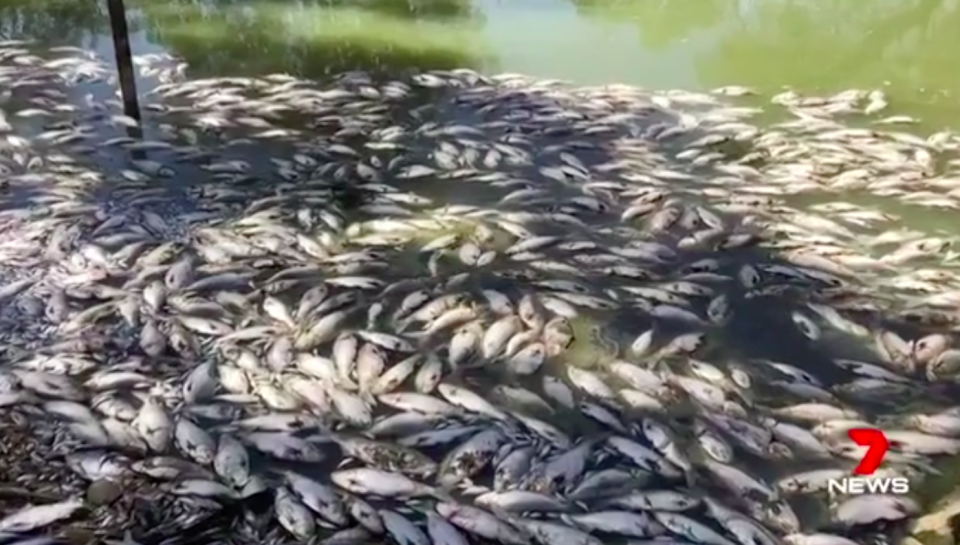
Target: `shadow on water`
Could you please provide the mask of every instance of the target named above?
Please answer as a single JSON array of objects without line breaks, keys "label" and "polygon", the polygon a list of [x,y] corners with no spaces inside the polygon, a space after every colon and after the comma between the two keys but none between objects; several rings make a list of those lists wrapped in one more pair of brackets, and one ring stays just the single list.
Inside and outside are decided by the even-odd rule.
[{"label": "shadow on water", "polygon": [[[133,64],[127,15],[123,0],[107,0],[117,78],[124,114],[134,122],[128,127],[128,135],[132,138],[138,140],[142,138],[142,118],[139,103],[139,95],[137,90],[135,68]],[[137,151],[133,157],[141,160],[145,158],[142,151]]]},{"label": "shadow on water", "polygon": [[[960,22],[960,8],[954,0],[880,1],[862,5],[840,0],[788,0],[768,2],[727,0],[710,0],[682,5],[658,0],[631,2],[620,0],[567,0],[585,20],[636,34],[635,42],[624,41],[620,49],[635,49],[639,53],[651,50],[674,59],[672,66],[632,80],[655,87],[670,86],[710,88],[726,85],[750,85],[772,94],[786,87],[812,93],[835,92],[852,88],[885,88],[892,96],[892,106],[900,113],[914,114],[935,130],[960,121],[955,92],[959,82],[952,53],[960,46],[960,37],[953,31]],[[616,77],[631,78],[630,73],[620,70]]]},{"label": "shadow on water", "polygon": [[666,0],[652,0],[636,2],[628,0],[569,0],[580,14],[585,17],[615,24],[632,24],[637,26],[639,43],[645,48],[655,51],[662,50],[688,38],[695,33],[711,30],[721,25],[735,15],[738,2],[725,0],[706,0],[695,3],[677,3]]},{"label": "shadow on water", "polygon": [[279,72],[314,78],[355,70],[394,75],[420,70],[470,67],[486,62],[483,40],[476,31],[482,23],[468,2],[445,0],[412,0],[408,2],[341,2],[313,1],[294,4],[286,2],[155,2],[140,0],[129,5],[150,40],[163,45],[188,63],[192,76],[255,75]]},{"label": "shadow on water", "polygon": [[953,31],[960,23],[960,11],[956,2],[940,0],[912,0],[904,2],[875,2],[868,6],[839,1],[821,2],[757,2],[722,34],[714,48],[695,59],[701,79],[713,85],[750,84],[774,92],[785,87],[813,91],[837,91],[849,88],[884,88],[892,95],[898,109],[908,111],[931,124],[934,129],[941,129],[945,115],[954,122],[960,113],[951,94],[957,81],[947,68],[954,60],[947,51],[953,50],[957,37]]},{"label": "shadow on water", "polygon": [[[324,8],[337,11],[348,10],[359,10],[365,12],[375,13],[400,20],[450,22],[454,24],[461,24],[464,20],[473,18],[477,16],[472,1],[468,0],[319,0],[313,4]],[[266,3],[273,3],[284,6],[289,4],[284,0],[266,0]],[[209,4],[227,5],[231,1],[215,0]]]},{"label": "shadow on water", "polygon": [[1,0],[0,5],[0,40],[31,39],[46,45],[74,45],[90,48],[96,35],[109,35],[109,24],[106,14],[106,3],[98,0],[42,0],[38,1],[18,0]]}]

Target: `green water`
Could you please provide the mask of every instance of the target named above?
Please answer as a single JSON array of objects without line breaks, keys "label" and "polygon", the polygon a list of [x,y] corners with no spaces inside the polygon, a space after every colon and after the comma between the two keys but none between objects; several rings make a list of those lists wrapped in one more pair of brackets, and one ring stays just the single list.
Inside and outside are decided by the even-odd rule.
[{"label": "green water", "polygon": [[[888,87],[896,109],[921,116],[934,128],[960,123],[960,106],[956,96],[960,80],[953,53],[960,50],[960,3],[956,0],[696,0],[683,2],[660,0],[126,0],[134,34],[134,53],[168,51],[186,59],[195,74],[213,75],[283,71],[311,77],[351,69],[373,69],[391,72],[414,68],[472,67],[486,71],[522,72],[589,83],[618,81],[652,87],[710,88],[730,84],[744,84],[772,91],[788,86],[804,90],[835,90],[856,87]],[[0,33],[6,37],[33,37],[42,41],[86,45],[110,53],[109,29],[104,0],[0,0]]]}]

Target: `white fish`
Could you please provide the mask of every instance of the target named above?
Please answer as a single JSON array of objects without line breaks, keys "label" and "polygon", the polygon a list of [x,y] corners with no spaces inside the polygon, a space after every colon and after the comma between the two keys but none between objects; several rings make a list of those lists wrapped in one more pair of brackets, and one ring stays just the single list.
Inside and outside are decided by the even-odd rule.
[{"label": "white fish", "polygon": [[654,512],[653,515],[657,521],[672,532],[679,536],[683,537],[694,543],[701,543],[705,545],[735,545],[734,542],[724,537],[720,534],[709,527],[687,516],[677,513],[661,511],[662,512]]},{"label": "white fish", "polygon": [[202,465],[208,465],[213,463],[216,455],[217,450],[216,443],[210,435],[197,425],[190,420],[184,417],[180,417],[177,421],[174,430],[174,439],[178,449],[184,454],[198,463]]},{"label": "white fish", "polygon": [[84,501],[77,499],[72,499],[56,503],[26,507],[7,516],[0,521],[0,532],[25,533],[45,527],[56,522],[70,517],[84,505]]},{"label": "white fish", "polygon": [[551,399],[568,409],[573,409],[576,405],[574,395],[570,388],[560,379],[554,376],[544,374],[542,378],[542,387],[545,394]]},{"label": "white fish", "polygon": [[250,479],[250,467],[249,456],[245,447],[238,441],[226,434],[222,434],[219,439],[217,451],[213,462],[214,468],[218,475],[236,488],[242,488]]},{"label": "white fish", "polygon": [[484,414],[493,418],[500,420],[510,420],[505,412],[495,407],[489,402],[479,395],[465,388],[446,383],[442,383],[438,385],[438,390],[441,396],[453,405],[460,407],[468,411]]},{"label": "white fish", "polygon": [[134,422],[134,426],[153,452],[162,453],[168,449],[174,432],[174,424],[168,412],[158,399],[148,397],[144,402]]},{"label": "white fish", "polygon": [[462,533],[445,519],[433,510],[426,513],[426,526],[428,534],[433,545],[470,545],[470,543]]},{"label": "white fish", "polygon": [[522,533],[492,514],[476,507],[450,502],[442,502],[437,504],[435,508],[439,514],[456,526],[461,528],[478,537],[506,545],[525,545],[529,542]]},{"label": "white fish", "polygon": [[418,526],[402,515],[394,511],[385,509],[381,509],[379,513],[385,529],[392,539],[399,545],[431,545],[431,540]]},{"label": "white fish", "polygon": [[284,475],[292,491],[296,493],[304,504],[324,519],[337,526],[345,526],[348,522],[345,508],[335,490],[311,479],[293,472],[287,471]]},{"label": "white fish", "polygon": [[274,509],[279,523],[294,536],[301,540],[306,540],[313,536],[316,530],[316,523],[311,512],[284,487],[279,487],[276,491],[274,498]]},{"label": "white fish", "polygon": [[339,487],[350,492],[361,495],[376,495],[384,497],[403,497],[434,496],[444,500],[446,496],[430,486],[421,483],[399,474],[370,468],[357,468],[353,469],[335,471],[330,476],[332,482]]},{"label": "white fish", "polygon": [[561,523],[527,518],[513,520],[513,522],[525,530],[535,538],[540,545],[604,545],[602,540],[585,532]]}]

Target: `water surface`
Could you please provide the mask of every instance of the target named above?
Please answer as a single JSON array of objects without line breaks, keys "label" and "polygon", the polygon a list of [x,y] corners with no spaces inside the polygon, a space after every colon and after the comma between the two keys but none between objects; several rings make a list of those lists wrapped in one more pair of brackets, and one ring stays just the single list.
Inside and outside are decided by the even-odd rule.
[{"label": "water surface", "polygon": [[[912,129],[924,133],[960,126],[960,75],[951,52],[960,50],[960,3],[956,0],[923,0],[855,2],[839,0],[704,0],[681,3],[659,0],[126,0],[134,55],[169,52],[188,62],[187,77],[251,75],[280,72],[314,78],[351,70],[375,71],[389,76],[416,70],[465,67],[487,72],[520,72],[585,84],[626,83],[652,88],[710,89],[731,84],[753,86],[768,96],[787,88],[816,94],[855,88],[885,89],[893,112],[914,115],[923,121]],[[105,0],[0,0],[0,37],[31,38],[46,44],[71,44],[93,49],[106,59],[114,58]],[[952,228],[948,213],[907,212],[908,216],[935,228]],[[894,205],[886,211],[903,215],[902,206]]]},{"label": "water surface", "polygon": [[[960,126],[960,114],[955,95],[960,79],[950,52],[960,50],[960,11],[955,0],[923,0],[858,2],[834,0],[701,0],[682,2],[663,0],[342,0],[313,1],[247,0],[235,1],[127,0],[134,54],[170,53],[186,61],[188,77],[255,75],[279,72],[320,79],[345,70],[369,70],[392,76],[414,70],[466,67],[486,72],[520,72],[586,84],[619,82],[654,88],[708,89],[733,84],[752,86],[769,95],[789,86],[805,92],[832,92],[850,88],[885,88],[895,112],[922,117],[921,132]],[[0,37],[31,38],[47,45],[70,44],[96,50],[105,59],[113,58],[105,1],[37,0],[0,0]],[[921,230],[959,232],[950,212],[935,212],[852,195],[851,200],[893,211]],[[775,330],[762,318],[745,321],[741,336],[783,352],[784,344],[764,341],[763,334]]]},{"label": "water surface", "polygon": [[[415,68],[469,67],[485,71],[523,72],[587,83],[623,82],[645,86],[702,89],[741,83],[773,92],[787,86],[809,91],[839,90],[854,87],[887,87],[897,107],[921,115],[936,127],[960,121],[955,95],[960,79],[952,52],[960,50],[960,11],[957,0],[923,0],[856,2],[837,0],[705,0],[683,3],[662,0],[126,0],[134,32],[134,53],[167,51],[187,59],[194,73],[212,75],[284,71],[307,77],[354,69],[375,69],[390,73]],[[47,43],[72,43],[110,52],[109,28],[103,1],[2,0],[0,31],[4,37],[31,37]]]}]

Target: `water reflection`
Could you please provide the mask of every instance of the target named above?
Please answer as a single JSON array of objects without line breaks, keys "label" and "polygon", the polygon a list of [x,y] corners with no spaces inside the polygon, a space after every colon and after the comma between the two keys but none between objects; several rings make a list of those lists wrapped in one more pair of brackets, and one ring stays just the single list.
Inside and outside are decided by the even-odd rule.
[{"label": "water reflection", "polygon": [[476,66],[484,56],[484,44],[478,32],[481,21],[468,2],[453,0],[411,0],[405,3],[374,0],[351,2],[340,0],[291,4],[271,1],[249,2],[155,2],[142,0],[131,5],[137,8],[142,25],[151,41],[162,44],[189,63],[193,75],[254,74],[285,72],[308,77],[317,77],[349,70],[396,73],[416,69],[454,68]]},{"label": "water reflection", "polygon": [[48,45],[77,45],[83,47],[91,47],[97,35],[109,34],[109,25],[105,12],[105,5],[95,0],[50,0],[42,1],[20,0],[0,0],[0,39],[6,40],[32,39]]},{"label": "water reflection", "polygon": [[700,0],[696,2],[672,2],[668,0],[631,1],[627,0],[570,0],[576,7],[577,11],[586,17],[617,24],[631,22],[639,28],[639,44],[648,49],[657,50],[666,48],[689,37],[695,32],[708,30],[717,27],[736,13],[737,3],[733,0]]},{"label": "water reflection", "polygon": [[937,101],[936,93],[955,88],[960,78],[952,67],[952,53],[960,44],[960,35],[953,31],[960,23],[960,10],[955,0],[912,0],[904,2],[855,3],[838,0],[786,0],[767,2],[712,0],[679,4],[660,0],[629,2],[622,0],[569,0],[583,17],[610,25],[634,25],[637,29],[637,49],[660,50],[686,43],[684,58],[695,66],[698,86],[708,87],[733,83],[748,84],[772,90],[787,86],[808,90],[837,89],[888,85],[912,103]]},{"label": "water reflection", "polygon": [[[725,0],[706,0],[678,5],[658,0],[635,2],[620,0],[567,0],[584,20],[615,29],[632,28],[636,36],[632,44],[622,45],[635,56],[641,75],[624,74],[627,81],[652,86],[678,86],[705,89],[732,84],[750,85],[771,93],[787,87],[809,92],[827,92],[853,88],[887,88],[897,113],[906,113],[928,121],[924,128],[937,130],[956,124],[960,115],[952,90],[960,86],[960,73],[953,69],[953,52],[960,48],[960,35],[953,31],[960,25],[960,3],[955,0],[909,0],[905,2],[852,3],[839,0],[783,0],[768,2]],[[671,57],[670,69],[642,57],[642,52],[657,52],[658,57]],[[689,68],[687,80],[676,75],[685,73],[679,67]]]},{"label": "water reflection", "polygon": [[[135,55],[165,49],[186,59],[195,75],[254,74],[283,71],[314,78],[348,69],[400,73],[415,69],[467,67],[491,71],[516,71],[589,83],[617,81],[655,87],[709,88],[737,82],[773,91],[784,86],[817,91],[890,84],[898,109],[933,119],[960,119],[960,112],[946,93],[960,85],[960,73],[952,69],[951,53],[960,47],[958,0],[919,0],[854,3],[835,0],[779,0],[765,3],[742,0],[705,0],[679,4],[662,0],[515,0],[508,3],[491,0],[310,0],[295,3],[276,0],[134,0],[129,6],[131,18]],[[45,44],[101,45],[110,36],[103,1],[0,0],[0,33],[7,38],[34,38]]]},{"label": "water reflection", "polygon": [[915,0],[904,2],[876,2],[865,4],[829,1],[807,1],[755,2],[740,16],[731,21],[714,46],[696,59],[698,72],[707,83],[745,82],[771,89],[786,85],[809,89],[884,85],[888,83],[905,93],[955,88],[956,78],[948,68],[948,52],[956,50],[958,35],[953,31],[960,23],[960,11],[953,0]]},{"label": "water reflection", "polygon": [[327,0],[323,4],[328,7],[336,9],[358,9],[387,15],[400,19],[451,21],[455,23],[462,22],[463,19],[477,16],[471,1],[457,0]]}]

